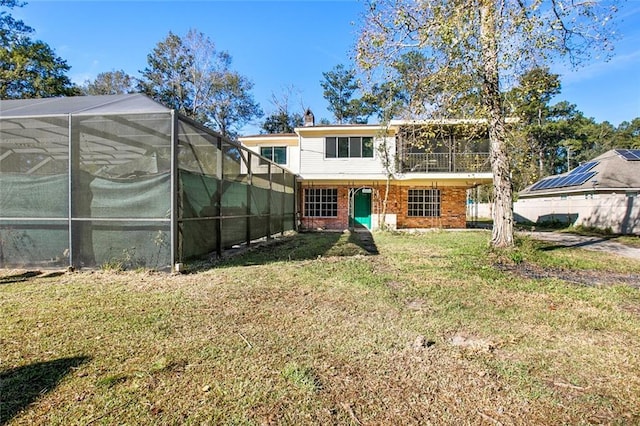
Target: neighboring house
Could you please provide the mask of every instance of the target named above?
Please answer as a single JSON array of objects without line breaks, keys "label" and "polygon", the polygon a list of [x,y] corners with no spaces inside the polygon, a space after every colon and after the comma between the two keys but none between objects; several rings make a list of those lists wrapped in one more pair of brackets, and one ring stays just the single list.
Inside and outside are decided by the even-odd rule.
[{"label": "neighboring house", "polygon": [[567,173],[544,178],[520,192],[518,201],[513,205],[517,220],[540,223],[549,222],[558,222],[576,225],[590,226],[603,229],[610,228],[614,233],[631,234],[640,234],[640,159],[640,150],[617,149],[609,151],[581,165]]},{"label": "neighboring house", "polygon": [[355,225],[375,229],[382,227],[385,198],[386,208],[385,225],[391,228],[465,228],[466,222],[467,190],[492,181],[489,162],[489,145],[488,138],[483,121],[392,121],[389,126],[371,125],[328,125],[314,126],[312,116],[292,134],[266,134],[238,138],[244,146],[268,158],[298,175],[299,193],[297,206],[300,228],[305,229],[346,229]]}]

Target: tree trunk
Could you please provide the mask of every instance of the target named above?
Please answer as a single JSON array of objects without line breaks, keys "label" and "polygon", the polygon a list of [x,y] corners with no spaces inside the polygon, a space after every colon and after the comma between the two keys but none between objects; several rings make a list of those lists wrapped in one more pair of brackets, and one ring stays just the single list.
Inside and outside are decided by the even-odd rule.
[{"label": "tree trunk", "polygon": [[493,220],[494,222],[491,243],[494,247],[510,247],[514,245],[513,232],[513,211],[511,178],[506,145],[505,121],[502,108],[501,96],[499,86],[498,51],[495,17],[495,6],[493,0],[480,0],[480,23],[481,27],[480,40],[482,51],[483,67],[482,71],[484,103],[487,108],[490,145],[490,155],[493,178],[493,191],[494,199]]},{"label": "tree trunk", "polygon": [[541,179],[544,175],[544,152],[541,148],[538,153],[538,162],[539,174],[538,178]]},{"label": "tree trunk", "polygon": [[388,131],[388,127],[385,127],[382,134],[383,142],[379,148],[382,162],[385,170],[386,176],[385,190],[382,202],[382,209],[379,215],[379,227],[383,230],[387,230],[388,226],[386,222],[386,218],[389,194],[390,192],[390,184],[394,174],[393,168],[394,166],[391,161],[391,155],[389,151],[389,147],[386,139]]},{"label": "tree trunk", "polygon": [[386,216],[387,212],[388,200],[390,189],[391,175],[388,174],[386,180],[384,197],[382,201],[382,216],[379,221],[381,225],[380,226],[382,230],[387,230],[388,226],[386,222]]}]

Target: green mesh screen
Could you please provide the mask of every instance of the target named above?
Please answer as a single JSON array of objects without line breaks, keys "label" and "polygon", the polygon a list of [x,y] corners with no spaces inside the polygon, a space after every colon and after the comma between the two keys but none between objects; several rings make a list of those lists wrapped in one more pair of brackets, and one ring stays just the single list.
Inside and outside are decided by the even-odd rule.
[{"label": "green mesh screen", "polygon": [[[0,129],[0,266],[23,265],[52,265],[139,267],[164,268],[179,260],[202,256],[294,227],[295,177],[277,166],[260,160],[260,157],[181,116],[175,129],[171,112],[142,113],[2,118]],[[172,188],[172,135],[175,130],[178,137],[175,152],[177,175]],[[171,237],[172,199],[176,197],[177,237]],[[178,246],[172,249],[172,241],[178,241]],[[170,259],[173,250],[178,258]]]},{"label": "green mesh screen", "polygon": [[[74,217],[72,221],[73,251],[77,266],[90,266],[109,265],[129,268],[140,267],[160,268],[170,266],[170,198],[171,192],[170,175],[166,173],[155,176],[135,177],[124,179],[105,179],[80,171],[76,176],[75,184],[82,185],[82,196],[78,200],[74,194]],[[143,219],[156,219],[156,221],[147,221]],[[118,219],[107,221],[103,219]]]},{"label": "green mesh screen", "polygon": [[69,237],[67,220],[42,220],[38,221],[18,220],[6,221],[0,219],[0,267],[19,266],[33,266],[46,267],[65,266],[69,264]]},{"label": "green mesh screen", "polygon": [[[257,173],[250,175],[243,173],[249,169],[248,163],[253,164],[252,159],[245,157],[239,150],[225,149],[226,166],[222,181],[216,177],[184,170],[179,170],[179,242],[182,259],[205,256],[221,249],[225,249],[270,235],[292,229],[294,225],[294,193],[295,177],[279,169],[275,183],[271,180],[275,177],[269,173]],[[238,164],[232,165],[234,157]],[[292,176],[287,182],[285,176]],[[277,191],[271,188],[276,187]]]},{"label": "green mesh screen", "polygon": [[68,175],[37,176],[11,173],[1,173],[0,178],[0,209],[3,217],[28,218],[66,218],[68,214]]},{"label": "green mesh screen", "polygon": [[[84,200],[91,200],[88,210],[83,212],[78,211],[73,217],[98,218],[111,218],[134,219],[145,218],[170,219],[171,178],[169,172],[152,176],[136,177],[117,179],[105,179],[80,172],[83,189],[81,193]],[[76,199],[76,203],[81,205],[86,203]]]},{"label": "green mesh screen", "polygon": [[80,266],[104,266],[129,269],[134,269],[140,267],[162,269],[171,265],[170,250],[170,223],[137,221],[136,222],[116,221],[118,222],[93,220],[94,221],[74,221],[72,228],[75,240],[74,245]]},{"label": "green mesh screen", "polygon": [[0,123],[0,267],[17,266],[48,266],[69,265],[69,244],[68,221],[69,202],[68,171],[69,122],[67,116],[34,118],[30,117],[3,119]]},{"label": "green mesh screen", "polygon": [[72,237],[74,264],[81,266],[108,266],[130,268],[142,267],[163,268],[170,266],[171,240],[170,236],[171,198],[171,115],[164,113],[78,116],[72,118],[71,134],[73,143],[71,159],[72,205]]},{"label": "green mesh screen", "polygon": [[220,211],[218,200],[218,179],[198,173],[191,172],[184,170],[179,170],[179,192],[178,201],[180,216],[179,227],[179,249],[183,259],[187,259],[205,255],[216,251],[217,243],[218,218]]}]

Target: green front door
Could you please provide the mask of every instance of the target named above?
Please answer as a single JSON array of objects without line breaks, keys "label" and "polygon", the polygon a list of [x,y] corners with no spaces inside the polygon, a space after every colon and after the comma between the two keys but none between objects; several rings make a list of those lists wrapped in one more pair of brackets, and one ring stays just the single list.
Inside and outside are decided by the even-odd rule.
[{"label": "green front door", "polygon": [[354,219],[356,227],[366,227],[367,229],[371,229],[371,192],[365,192],[361,189],[355,193],[354,198]]}]

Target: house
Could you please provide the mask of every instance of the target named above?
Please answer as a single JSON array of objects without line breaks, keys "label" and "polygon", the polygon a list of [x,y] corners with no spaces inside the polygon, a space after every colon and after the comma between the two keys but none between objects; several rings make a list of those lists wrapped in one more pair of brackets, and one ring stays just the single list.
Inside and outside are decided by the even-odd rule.
[{"label": "house", "polygon": [[485,122],[480,120],[413,121],[395,120],[386,126],[364,124],[342,125],[316,125],[308,114],[303,125],[290,134],[265,134],[238,138],[242,145],[284,167],[298,176],[297,215],[301,229],[346,229],[352,227],[380,228],[384,225],[391,228],[465,228],[466,222],[467,190],[492,181],[489,160],[489,145]]},{"label": "house", "polygon": [[612,232],[624,234],[640,234],[640,202],[638,198],[640,191],[640,150],[613,149],[591,160],[564,174],[547,177],[526,188],[519,193],[519,200],[513,205],[517,220],[539,223],[557,222],[605,229],[610,228]]}]

